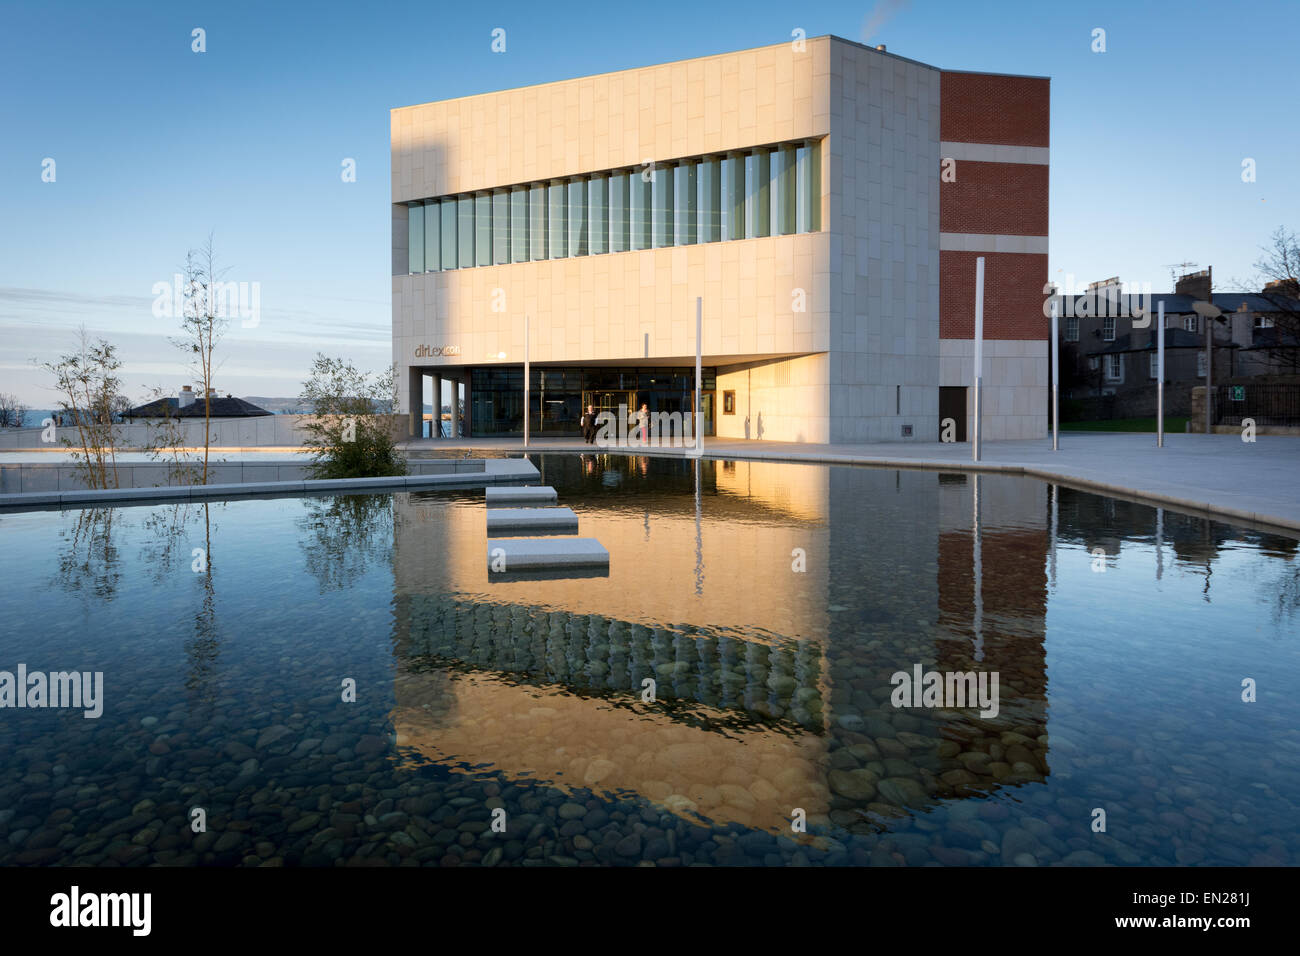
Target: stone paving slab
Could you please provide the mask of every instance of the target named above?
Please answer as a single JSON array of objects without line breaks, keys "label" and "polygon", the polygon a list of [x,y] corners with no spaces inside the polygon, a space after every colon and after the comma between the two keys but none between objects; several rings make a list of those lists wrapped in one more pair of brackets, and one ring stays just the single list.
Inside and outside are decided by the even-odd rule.
[{"label": "stone paving slab", "polygon": [[485,495],[487,507],[492,508],[521,504],[538,505],[554,504],[558,498],[556,490],[549,486],[507,486],[503,487],[490,487],[486,489]]},{"label": "stone paving slab", "polygon": [[552,507],[548,508],[503,508],[489,509],[486,513],[488,535],[503,535],[521,533],[575,534],[578,530],[578,516],[568,507]]},{"label": "stone paving slab", "polygon": [[495,574],[563,568],[607,568],[609,564],[609,551],[594,538],[502,538],[489,541],[486,548],[490,581]]}]

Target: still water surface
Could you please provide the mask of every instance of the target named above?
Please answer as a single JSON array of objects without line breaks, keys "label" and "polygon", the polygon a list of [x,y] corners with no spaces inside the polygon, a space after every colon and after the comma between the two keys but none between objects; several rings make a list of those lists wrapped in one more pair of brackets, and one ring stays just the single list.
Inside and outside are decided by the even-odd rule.
[{"label": "still water surface", "polygon": [[[1296,541],[1020,478],[799,465],[558,456],[543,457],[544,479],[612,554],[609,576],[498,581],[488,578],[482,491],[277,499],[0,515],[0,670],[104,672],[103,716],[67,709],[0,709],[0,864],[189,865],[590,865],[594,864],[907,865],[1291,864],[1300,859],[1295,810],[1300,786],[1300,576]],[[893,706],[894,673],[997,674],[997,717],[970,706]],[[190,827],[194,807],[206,812],[206,833]]]}]

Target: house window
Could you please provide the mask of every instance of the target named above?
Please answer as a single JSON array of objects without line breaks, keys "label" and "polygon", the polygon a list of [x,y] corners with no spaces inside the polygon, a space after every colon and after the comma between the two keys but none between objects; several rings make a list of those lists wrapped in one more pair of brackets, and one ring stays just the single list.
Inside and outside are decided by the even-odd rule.
[{"label": "house window", "polygon": [[1103,321],[1103,339],[1109,342],[1114,341],[1116,336],[1116,323],[1114,317],[1106,317]]},{"label": "house window", "polygon": [[1088,366],[1090,370],[1095,371],[1099,368],[1100,361],[1098,357],[1094,356],[1088,358]]},{"label": "house window", "polygon": [[1273,317],[1264,315],[1256,314],[1254,320],[1254,328],[1270,328],[1274,326],[1274,321]]},{"label": "house window", "polygon": [[1122,356],[1118,354],[1105,355],[1105,377],[1108,382],[1119,383],[1123,381],[1123,369]]},{"label": "house window", "polygon": [[1197,377],[1202,378],[1206,376],[1206,353],[1202,351],[1197,353]]},{"label": "house window", "polygon": [[1069,317],[1066,321],[1065,340],[1069,342],[1075,342],[1079,341],[1079,317]]},{"label": "house window", "polygon": [[1198,316],[1194,314],[1183,317],[1183,329],[1188,332],[1195,333],[1198,331]]},{"label": "house window", "polygon": [[1152,380],[1158,378],[1159,370],[1158,353],[1152,352],[1149,356],[1149,376]]}]

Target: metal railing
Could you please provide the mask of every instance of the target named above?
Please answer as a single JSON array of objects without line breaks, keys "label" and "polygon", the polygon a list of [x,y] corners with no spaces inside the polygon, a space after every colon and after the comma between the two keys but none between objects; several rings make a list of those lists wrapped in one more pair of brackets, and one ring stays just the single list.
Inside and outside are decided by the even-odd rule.
[{"label": "metal railing", "polygon": [[1214,385],[1214,421],[1215,425],[1241,426],[1243,419],[1252,419],[1257,426],[1300,426],[1300,384],[1254,384],[1232,385]]}]

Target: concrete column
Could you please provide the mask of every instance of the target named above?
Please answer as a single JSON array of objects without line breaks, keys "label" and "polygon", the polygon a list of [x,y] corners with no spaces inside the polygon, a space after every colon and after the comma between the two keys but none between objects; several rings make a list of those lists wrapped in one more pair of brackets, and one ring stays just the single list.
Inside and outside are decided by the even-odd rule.
[{"label": "concrete column", "polygon": [[450,393],[450,435],[454,439],[459,437],[459,381],[456,379],[452,379]]},{"label": "concrete column", "polygon": [[418,367],[408,367],[408,433],[410,437],[419,437],[422,433],[421,423],[422,417],[423,369]]},{"label": "concrete column", "polygon": [[432,382],[432,413],[433,417],[430,432],[431,438],[438,439],[441,435],[442,375],[438,373],[431,374]]}]

